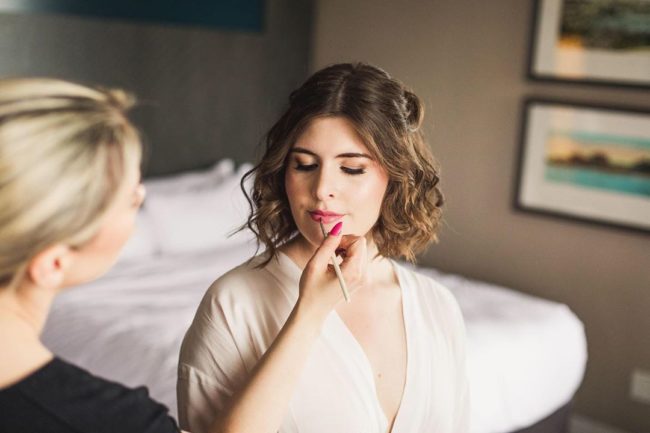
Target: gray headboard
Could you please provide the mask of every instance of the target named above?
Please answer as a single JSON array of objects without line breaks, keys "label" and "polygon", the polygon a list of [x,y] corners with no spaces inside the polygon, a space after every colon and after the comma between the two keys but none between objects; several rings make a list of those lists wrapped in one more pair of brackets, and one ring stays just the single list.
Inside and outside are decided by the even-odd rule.
[{"label": "gray headboard", "polygon": [[251,32],[96,19],[56,15],[30,15],[0,14],[0,76],[45,76],[62,78],[85,83],[124,88],[136,94],[141,103],[132,116],[140,128],[150,149],[150,158],[145,168],[147,176],[167,174],[208,165],[218,159],[229,157],[239,162],[255,160],[260,139],[286,105],[289,93],[306,78],[308,72],[313,2],[301,0],[271,0],[265,4],[264,29],[260,32]]}]

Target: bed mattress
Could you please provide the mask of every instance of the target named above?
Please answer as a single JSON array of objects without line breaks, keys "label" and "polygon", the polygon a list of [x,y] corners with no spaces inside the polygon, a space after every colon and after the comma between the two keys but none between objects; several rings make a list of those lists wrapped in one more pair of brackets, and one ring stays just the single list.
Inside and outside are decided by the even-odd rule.
[{"label": "bed mattress", "polygon": [[[212,251],[170,256],[156,256],[118,264],[100,280],[72,289],[57,297],[43,334],[44,343],[56,354],[101,376],[132,386],[147,385],[152,397],[164,403],[176,414],[176,375],[179,347],[205,289],[221,274],[240,263],[254,252],[252,245],[239,245]],[[567,306],[530,296],[508,289],[420,267],[418,271],[430,276],[449,288],[456,296],[465,317],[468,339],[468,363],[472,410],[472,433],[503,433],[531,425],[570,401],[583,377],[586,360],[586,343],[582,324]]]}]

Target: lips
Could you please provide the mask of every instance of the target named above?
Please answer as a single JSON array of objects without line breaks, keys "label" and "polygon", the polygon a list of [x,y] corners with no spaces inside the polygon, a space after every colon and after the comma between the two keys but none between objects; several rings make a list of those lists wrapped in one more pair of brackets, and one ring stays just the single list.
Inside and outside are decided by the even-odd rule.
[{"label": "lips", "polygon": [[314,211],[309,211],[311,218],[315,221],[322,221],[324,225],[331,223],[341,219],[344,215],[333,212],[321,210],[316,210]]}]

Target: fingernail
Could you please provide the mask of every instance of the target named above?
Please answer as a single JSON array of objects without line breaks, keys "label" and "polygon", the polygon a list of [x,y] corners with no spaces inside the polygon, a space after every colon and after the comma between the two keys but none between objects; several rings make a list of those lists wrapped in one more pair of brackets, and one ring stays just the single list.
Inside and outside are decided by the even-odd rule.
[{"label": "fingernail", "polygon": [[336,236],[339,234],[342,228],[342,222],[339,222],[331,229],[330,234]]}]

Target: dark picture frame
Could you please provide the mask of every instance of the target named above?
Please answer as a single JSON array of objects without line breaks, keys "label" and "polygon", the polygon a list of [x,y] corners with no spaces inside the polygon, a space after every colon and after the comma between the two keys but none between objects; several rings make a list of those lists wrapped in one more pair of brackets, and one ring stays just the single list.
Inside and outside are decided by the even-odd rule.
[{"label": "dark picture frame", "polygon": [[650,108],[620,107],[528,97],[522,104],[522,119],[517,170],[513,201],[514,210],[637,231],[650,234]]},{"label": "dark picture frame", "polygon": [[650,89],[650,2],[637,0],[534,0],[527,71],[527,77],[531,80]]}]

